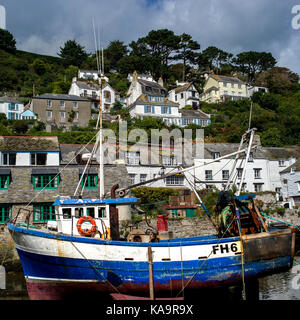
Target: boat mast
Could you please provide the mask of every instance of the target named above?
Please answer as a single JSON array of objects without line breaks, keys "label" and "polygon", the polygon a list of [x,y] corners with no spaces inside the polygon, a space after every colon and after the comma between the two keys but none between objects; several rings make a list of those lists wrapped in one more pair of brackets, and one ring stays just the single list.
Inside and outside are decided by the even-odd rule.
[{"label": "boat mast", "polygon": [[100,63],[99,75],[99,79],[98,77],[100,90],[99,101],[99,177],[98,181],[99,185],[99,193],[100,199],[104,197],[104,170],[103,149],[103,134],[102,113],[103,96],[102,87],[102,72],[105,72],[104,71],[104,70],[103,47],[102,50],[102,64],[103,70],[101,70],[101,65]]}]

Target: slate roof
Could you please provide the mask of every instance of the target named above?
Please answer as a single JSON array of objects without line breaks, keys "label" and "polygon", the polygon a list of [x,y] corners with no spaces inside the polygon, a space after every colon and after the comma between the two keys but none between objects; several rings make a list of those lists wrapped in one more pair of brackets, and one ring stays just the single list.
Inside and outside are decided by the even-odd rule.
[{"label": "slate roof", "polygon": [[146,95],[143,94],[139,96],[134,103],[129,106],[129,110],[130,109],[136,105],[143,104],[159,106],[177,106],[178,108],[179,104],[171,101],[166,98],[165,97],[164,102],[160,101],[149,101]]},{"label": "slate roof", "polygon": [[300,171],[300,159],[298,159],[294,164],[286,168],[279,173],[289,173],[291,170],[291,168],[294,168],[295,171]]},{"label": "slate roof", "polygon": [[45,93],[47,94],[40,95],[33,97],[36,99],[43,99],[60,100],[77,101],[89,101],[89,100],[75,95],[59,94],[55,94]]},{"label": "slate roof", "polygon": [[217,75],[213,74],[212,76],[211,74],[211,77],[218,81],[233,82],[242,84],[246,84],[243,81],[236,77],[232,77],[226,76]]},{"label": "slate roof", "polygon": [[58,140],[57,136],[49,137],[40,137],[20,136],[0,136],[0,150],[3,151],[60,151]]},{"label": "slate roof", "polygon": [[0,96],[0,102],[6,102],[19,103],[23,103],[20,101],[15,97],[6,96],[2,96],[1,98]]},{"label": "slate roof", "polygon": [[181,113],[182,117],[186,117],[201,118],[209,119],[210,118],[209,115],[200,110],[185,109],[181,109],[180,108],[179,113]]},{"label": "slate roof", "polygon": [[[145,80],[141,79],[138,79],[138,81],[142,86],[142,90],[143,94],[158,96],[167,96],[167,90],[164,88],[159,84],[155,82]],[[147,91],[146,88],[147,87],[151,88],[151,90]],[[163,94],[162,92],[163,89]]]}]

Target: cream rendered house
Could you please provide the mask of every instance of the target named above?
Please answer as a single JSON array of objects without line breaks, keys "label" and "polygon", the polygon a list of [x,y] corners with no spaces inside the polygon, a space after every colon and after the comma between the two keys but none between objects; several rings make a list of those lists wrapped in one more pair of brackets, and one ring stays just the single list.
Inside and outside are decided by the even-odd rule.
[{"label": "cream rendered house", "polygon": [[238,100],[244,98],[249,98],[249,96],[246,83],[245,83],[236,77],[232,77],[210,74],[207,78],[203,89],[203,93],[200,96],[200,100],[206,102],[211,103],[215,103],[222,102],[228,100]]}]

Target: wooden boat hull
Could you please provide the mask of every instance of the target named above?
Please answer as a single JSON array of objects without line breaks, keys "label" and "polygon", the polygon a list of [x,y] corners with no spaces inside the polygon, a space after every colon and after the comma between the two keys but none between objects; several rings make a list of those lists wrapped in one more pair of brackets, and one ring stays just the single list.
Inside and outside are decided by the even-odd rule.
[{"label": "wooden boat hull", "polygon": [[176,239],[157,243],[141,243],[114,241],[109,241],[80,237],[63,236],[9,225],[9,229],[14,240],[22,265],[30,299],[48,299],[52,300],[63,299],[77,295],[118,293],[145,296],[149,296],[149,271],[147,257],[147,250],[150,245],[153,253],[153,268],[154,288],[156,296],[170,296],[170,291],[174,297],[184,286],[186,290],[220,287],[226,285],[241,283],[243,268],[245,279],[255,278],[274,273],[290,268],[293,263],[295,235],[293,230],[289,229],[268,232],[243,237],[244,260],[241,255],[241,242],[238,237],[221,239],[212,236],[204,237]]}]

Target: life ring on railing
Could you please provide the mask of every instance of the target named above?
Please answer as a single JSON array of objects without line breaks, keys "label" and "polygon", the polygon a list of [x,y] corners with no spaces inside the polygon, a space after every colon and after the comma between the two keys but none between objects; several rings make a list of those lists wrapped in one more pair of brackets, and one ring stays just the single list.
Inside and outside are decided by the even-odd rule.
[{"label": "life ring on railing", "polygon": [[[94,235],[97,229],[97,226],[95,221],[92,217],[88,216],[82,216],[78,221],[76,225],[78,231],[80,235],[89,237]],[[82,228],[82,224],[86,222],[88,222],[93,226],[88,230],[83,230]]]}]

